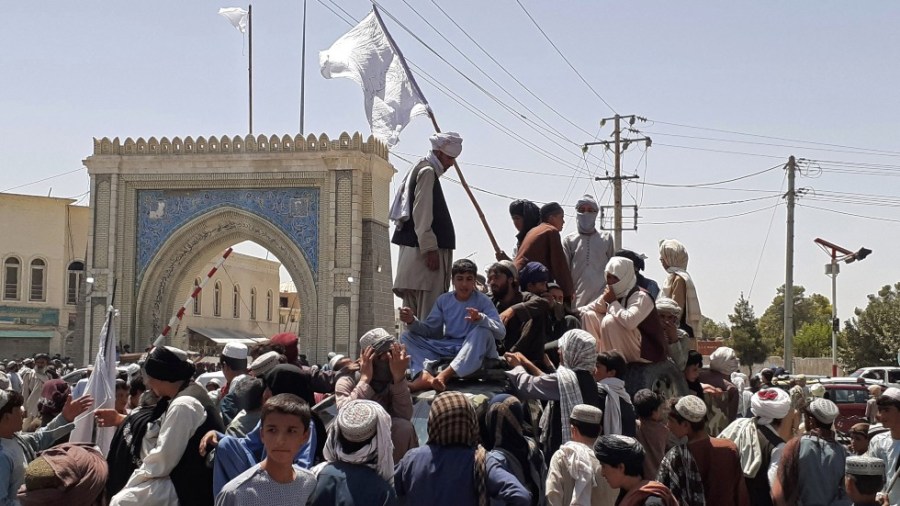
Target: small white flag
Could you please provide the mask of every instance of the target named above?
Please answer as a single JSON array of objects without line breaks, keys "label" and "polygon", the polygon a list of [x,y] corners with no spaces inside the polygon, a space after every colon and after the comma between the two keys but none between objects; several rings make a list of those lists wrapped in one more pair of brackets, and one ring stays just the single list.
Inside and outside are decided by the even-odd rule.
[{"label": "small white flag", "polygon": [[357,82],[363,89],[366,112],[373,136],[391,146],[397,144],[400,133],[413,117],[428,114],[428,104],[407,72],[400,55],[394,49],[388,35],[374,10],[365,19],[340,38],[329,49],[319,52],[321,72],[326,79],[337,78],[348,78]]},{"label": "small white flag", "polygon": [[218,13],[224,17],[238,30],[243,34],[247,32],[247,25],[248,11],[241,8],[234,7],[232,8],[220,8]]}]

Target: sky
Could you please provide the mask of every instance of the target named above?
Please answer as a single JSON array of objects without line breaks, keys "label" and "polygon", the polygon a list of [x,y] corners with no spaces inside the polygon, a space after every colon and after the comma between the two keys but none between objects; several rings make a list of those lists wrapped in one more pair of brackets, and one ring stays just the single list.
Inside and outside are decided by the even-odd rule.
[{"label": "sky", "polygon": [[[658,241],[672,237],[684,242],[704,315],[724,322],[742,292],[761,315],[785,280],[785,163],[790,154],[803,159],[796,186],[804,190],[795,211],[794,280],[809,292],[830,295],[831,281],[823,271],[829,257],[812,241],[818,236],[854,251],[864,246],[875,252],[864,261],[843,266],[838,281],[838,315],[844,320],[882,286],[900,280],[891,251],[898,250],[900,147],[897,134],[900,33],[896,29],[900,5],[889,2],[852,3],[824,1],[730,3],[497,0],[383,0],[386,25],[406,56],[443,129],[461,132],[465,147],[458,161],[470,185],[490,192],[475,193],[502,248],[511,253],[516,235],[506,209],[513,198],[561,202],[569,215],[564,234],[575,231],[573,203],[586,192],[611,205],[611,188],[590,176],[612,173],[611,155],[596,147],[583,157],[580,144],[610,138],[611,124],[600,127],[600,119],[617,113],[645,117],[628,136],[652,138],[650,149],[634,144],[624,155],[623,174],[640,176],[625,185],[624,203],[639,206],[638,230],[623,232],[623,246],[648,255],[646,275],[661,281],[665,275],[658,261]],[[8,20],[0,34],[4,78],[0,80],[0,191],[88,200],[89,179],[81,161],[92,153],[92,137],[245,135],[247,128],[247,42],[216,10],[237,5],[205,0],[138,2],[12,2],[4,9]],[[254,133],[295,134],[299,129],[302,1],[268,1],[253,6]],[[361,20],[372,7],[365,0],[308,0],[305,132],[337,137],[342,131],[369,133],[359,87],[351,80],[326,80],[319,74],[318,55],[350,28],[334,11]],[[463,190],[450,179],[443,183],[458,232],[457,257],[469,256],[484,268],[493,261],[493,251]],[[407,126],[392,157],[400,181],[411,159],[426,153],[432,124],[422,116]],[[438,53],[429,52],[403,25]]]}]

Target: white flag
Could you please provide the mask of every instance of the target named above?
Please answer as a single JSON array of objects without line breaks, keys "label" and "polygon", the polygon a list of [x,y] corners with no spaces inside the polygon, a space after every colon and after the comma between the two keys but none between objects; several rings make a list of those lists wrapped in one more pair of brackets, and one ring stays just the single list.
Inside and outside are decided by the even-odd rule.
[{"label": "white flag", "polygon": [[231,24],[243,34],[247,32],[247,23],[248,11],[241,8],[234,7],[232,8],[220,8],[218,13],[228,19]]},{"label": "white flag", "polygon": [[110,328],[110,321],[109,312],[118,313],[110,306],[108,310],[107,317],[99,337],[99,349],[94,364],[93,370],[84,393],[93,397],[94,401],[93,408],[75,418],[75,429],[71,432],[70,441],[74,443],[95,443],[103,454],[107,455],[111,441],[115,432],[115,427],[95,428],[94,409],[115,409],[116,358],[115,353],[117,339],[115,333],[115,327]]},{"label": "white flag", "polygon": [[428,113],[428,105],[405,68],[401,57],[393,48],[389,36],[373,10],[364,20],[339,39],[329,49],[319,52],[321,72],[325,78],[348,78],[357,82],[363,89],[366,112],[373,135],[391,147],[398,142],[400,133],[413,117]]}]

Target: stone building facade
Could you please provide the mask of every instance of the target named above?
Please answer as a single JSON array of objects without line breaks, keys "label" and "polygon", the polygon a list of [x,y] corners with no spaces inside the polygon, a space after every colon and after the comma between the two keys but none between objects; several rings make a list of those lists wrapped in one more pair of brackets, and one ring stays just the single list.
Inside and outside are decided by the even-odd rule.
[{"label": "stone building facade", "polygon": [[390,329],[393,323],[388,225],[389,185],[394,172],[385,146],[374,139],[344,133],[332,141],[326,136],[264,136],[119,140],[95,140],[93,154],[84,160],[91,178],[91,215],[86,269],[96,281],[88,300],[84,329],[75,339],[87,358],[97,352],[97,339],[114,287],[120,339],[137,351],[149,345],[188,295],[177,286],[183,279],[192,279],[207,261],[231,245],[247,240],[256,242],[277,257],[295,281],[301,306],[300,347],[312,360],[321,362],[329,350],[355,354],[358,334],[377,325]]},{"label": "stone building facade", "polygon": [[77,324],[78,306],[84,291],[91,287],[85,282],[84,267],[90,212],[88,207],[72,205],[77,201],[72,199],[0,193],[0,261],[0,358],[21,358],[41,352],[66,356],[81,356],[71,346]]}]

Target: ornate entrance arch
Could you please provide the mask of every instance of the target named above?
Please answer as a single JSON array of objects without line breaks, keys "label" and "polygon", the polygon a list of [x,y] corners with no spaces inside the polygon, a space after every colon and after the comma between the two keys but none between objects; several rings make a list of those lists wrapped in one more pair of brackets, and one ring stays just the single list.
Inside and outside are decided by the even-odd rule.
[{"label": "ornate entrance arch", "polygon": [[394,171],[387,160],[387,149],[377,141],[344,134],[333,141],[324,136],[222,138],[126,140],[94,140],[94,154],[84,160],[92,180],[88,273],[95,281],[86,297],[85,324],[76,342],[84,351],[84,363],[93,358],[114,278],[117,282],[115,305],[121,314],[117,321],[120,341],[139,351],[150,343],[190,292],[190,285],[205,263],[229,246],[249,239],[266,248],[280,260],[295,281],[301,301],[301,347],[313,360],[322,361],[328,352],[355,353],[358,333],[375,326],[393,328],[388,217],[389,184]]}]

